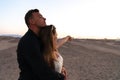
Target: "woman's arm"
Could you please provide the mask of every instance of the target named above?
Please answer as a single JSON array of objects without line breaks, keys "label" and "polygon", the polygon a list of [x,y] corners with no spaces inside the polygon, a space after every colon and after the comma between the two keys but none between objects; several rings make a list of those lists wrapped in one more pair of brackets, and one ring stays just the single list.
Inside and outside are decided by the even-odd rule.
[{"label": "woman's arm", "polygon": [[67,36],[63,38],[57,42],[57,48],[61,47],[62,45],[68,41],[71,41],[72,39],[72,37],[71,36]]}]

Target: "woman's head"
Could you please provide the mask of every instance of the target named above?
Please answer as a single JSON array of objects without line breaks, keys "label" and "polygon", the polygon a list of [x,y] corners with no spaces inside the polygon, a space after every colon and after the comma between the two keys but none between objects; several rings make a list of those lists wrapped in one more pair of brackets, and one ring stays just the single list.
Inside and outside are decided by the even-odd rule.
[{"label": "woman's head", "polygon": [[39,37],[40,37],[43,49],[43,54],[45,59],[50,66],[54,66],[52,65],[50,64],[54,62],[52,61],[56,59],[56,58],[54,54],[53,53],[56,49],[57,51],[56,47],[57,39],[57,35],[55,26],[51,25],[47,25],[49,26],[43,27],[41,28],[39,33]]},{"label": "woman's head", "polygon": [[55,26],[51,25],[47,25],[49,26],[43,27],[41,28],[40,31],[39,35],[43,44],[47,46],[45,47],[49,46],[53,49],[57,48],[56,47],[57,37],[56,29]]}]

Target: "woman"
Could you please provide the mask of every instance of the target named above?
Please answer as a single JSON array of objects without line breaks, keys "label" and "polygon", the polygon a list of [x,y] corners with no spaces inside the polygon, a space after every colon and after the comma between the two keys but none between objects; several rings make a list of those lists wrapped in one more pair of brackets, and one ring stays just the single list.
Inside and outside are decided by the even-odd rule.
[{"label": "woman", "polygon": [[63,66],[63,59],[61,55],[59,54],[58,49],[59,47],[63,45],[63,44],[69,40],[71,40],[71,38],[72,37],[68,36],[64,38],[60,41],[59,42],[58,44],[57,41],[57,37],[56,28],[52,25],[48,25],[50,26],[42,27],[39,34],[42,44],[43,48],[43,55],[45,60],[51,68],[55,70],[60,73],[64,74],[66,78],[66,74],[67,75],[65,68]]}]

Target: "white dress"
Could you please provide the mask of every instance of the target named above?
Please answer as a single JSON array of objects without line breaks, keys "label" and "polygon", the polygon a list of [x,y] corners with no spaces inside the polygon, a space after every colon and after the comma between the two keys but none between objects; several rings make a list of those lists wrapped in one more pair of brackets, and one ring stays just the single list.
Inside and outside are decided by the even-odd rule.
[{"label": "white dress", "polygon": [[58,52],[58,56],[57,60],[54,61],[55,66],[55,70],[60,73],[61,73],[61,72],[63,65],[63,58]]}]

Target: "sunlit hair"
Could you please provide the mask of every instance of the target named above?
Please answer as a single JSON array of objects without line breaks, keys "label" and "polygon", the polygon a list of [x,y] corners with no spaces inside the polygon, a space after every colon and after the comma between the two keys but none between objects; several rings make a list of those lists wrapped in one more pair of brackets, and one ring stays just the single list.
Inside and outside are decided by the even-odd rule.
[{"label": "sunlit hair", "polygon": [[57,60],[56,57],[57,56],[53,53],[57,50],[56,47],[55,40],[52,38],[54,37],[56,33],[56,28],[52,25],[48,25],[50,26],[43,27],[40,29],[39,36],[40,37],[43,49],[43,55],[45,60],[48,64],[50,67],[54,69],[54,62],[52,61]]},{"label": "sunlit hair", "polygon": [[32,9],[28,11],[25,15],[25,22],[28,27],[29,27],[29,19],[32,18],[33,15],[31,15],[35,12],[39,12],[39,10],[37,9]]}]

